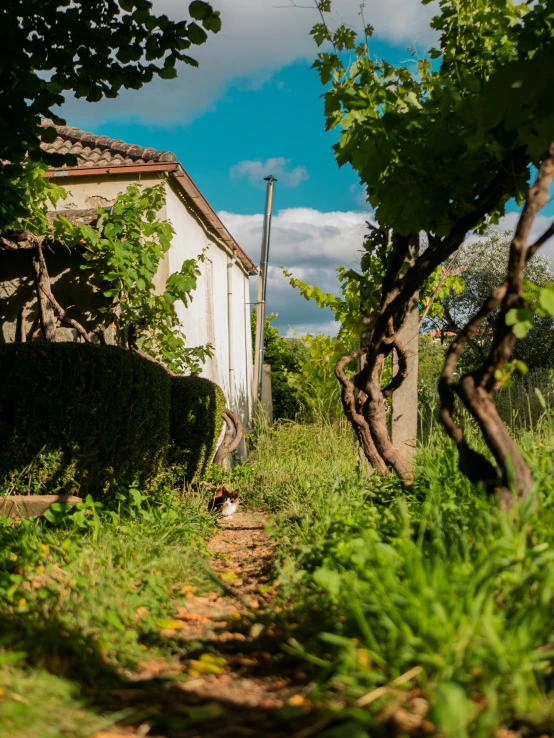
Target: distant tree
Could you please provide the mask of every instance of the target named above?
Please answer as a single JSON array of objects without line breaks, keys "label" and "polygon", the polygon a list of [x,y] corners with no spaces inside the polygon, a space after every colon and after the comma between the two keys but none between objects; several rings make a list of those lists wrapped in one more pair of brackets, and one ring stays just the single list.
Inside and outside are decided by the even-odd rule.
[{"label": "distant tree", "polygon": [[171,79],[177,76],[176,64],[178,60],[197,67],[197,62],[186,53],[191,45],[203,44],[208,38],[206,31],[217,33],[221,26],[220,14],[202,0],[193,0],[189,6],[190,20],[172,21],[165,15],[154,15],[149,0],[3,0],[0,7],[0,231],[26,214],[26,170],[39,160],[57,166],[74,159],[56,154],[44,154],[40,147],[41,141],[50,142],[56,137],[55,127],[40,127],[41,118],[51,118],[57,125],[65,123],[52,109],[64,103],[66,91],[90,102],[116,97],[122,88],[138,89],[156,77]]},{"label": "distant tree", "polygon": [[[306,349],[302,341],[282,336],[278,328],[271,324],[278,317],[278,313],[271,313],[265,320],[264,347],[264,363],[271,366],[273,413],[275,419],[295,419],[302,410],[302,405],[293,386],[289,381],[289,376],[298,373],[306,357]],[[254,342],[256,326],[256,314],[254,310],[251,315],[251,329]]]},{"label": "distant tree", "polygon": [[[441,331],[459,334],[466,324],[479,310],[491,292],[504,281],[508,263],[512,234],[491,231],[486,238],[462,246],[456,259],[456,268],[462,270],[465,287],[459,294],[452,294],[443,301],[444,316],[428,321]],[[513,358],[524,362],[528,369],[554,366],[554,320],[550,317],[535,317],[533,329],[514,346]],[[464,371],[470,371],[479,366],[491,350],[494,328],[498,317],[499,307],[484,318],[479,331],[469,342],[459,364]],[[554,284],[554,275],[550,270],[550,259],[543,255],[536,255],[527,265],[524,272],[525,279],[541,287]]]}]

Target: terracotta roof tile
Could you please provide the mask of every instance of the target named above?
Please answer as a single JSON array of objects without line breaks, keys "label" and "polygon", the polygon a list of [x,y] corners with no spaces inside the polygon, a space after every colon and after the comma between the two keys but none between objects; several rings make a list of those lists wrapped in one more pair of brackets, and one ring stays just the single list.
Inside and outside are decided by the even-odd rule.
[{"label": "terracotta roof tile", "polygon": [[42,121],[42,127],[55,127],[58,135],[53,143],[41,143],[41,148],[48,153],[73,154],[78,159],[77,167],[129,166],[154,162],[174,163],[178,160],[174,153],[167,151],[160,151],[153,148],[145,148],[132,144],[128,144],[121,140],[114,140],[106,136],[99,136],[90,132],[86,132],[74,127],[62,126],[56,126],[50,121]]},{"label": "terracotta roof tile", "polygon": [[[77,164],[73,167],[63,166],[63,169],[87,169],[132,166],[158,163],[163,164],[177,164],[177,158],[174,153],[167,151],[159,151],[153,148],[147,148],[87,132],[74,127],[56,126],[50,121],[45,120],[40,124],[45,127],[54,127],[58,135],[52,143],[42,143],[41,147],[45,152],[74,154],[77,158]],[[237,243],[181,166],[177,165],[173,174],[176,180],[210,227],[214,229],[220,239],[224,241],[231,252],[240,262],[248,273],[253,275],[257,273],[255,265]]]}]

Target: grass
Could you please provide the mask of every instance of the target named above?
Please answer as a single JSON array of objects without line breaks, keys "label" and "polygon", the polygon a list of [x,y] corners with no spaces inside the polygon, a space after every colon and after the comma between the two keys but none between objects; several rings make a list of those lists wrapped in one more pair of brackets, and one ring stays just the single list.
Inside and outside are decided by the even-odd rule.
[{"label": "grass", "polygon": [[214,523],[207,513],[202,495],[177,491],[165,483],[158,485],[149,499],[137,489],[130,490],[131,503],[122,508],[115,503],[108,510],[90,499],[70,518],[56,510],[50,520],[0,521],[0,713],[0,735],[44,738],[61,735],[76,738],[89,735],[106,723],[78,697],[81,692],[122,686],[126,672],[137,668],[143,660],[177,658],[161,639],[159,621],[172,616],[177,605],[184,604],[183,585],[209,588],[205,541],[214,532]]},{"label": "grass", "polygon": [[86,738],[94,732],[109,727],[111,722],[86,709],[80,700],[75,684],[65,679],[54,676],[41,669],[30,670],[19,664],[12,654],[0,653],[0,736],[12,738],[58,738],[62,735],[77,738]]},{"label": "grass", "polygon": [[[245,505],[270,511],[274,536],[279,542],[275,567],[279,582],[276,606],[264,614],[281,637],[282,649],[297,662],[313,686],[309,700],[339,715],[343,723],[324,734],[325,738],[355,738],[437,732],[448,738],[490,737],[503,727],[516,731],[519,738],[544,735],[554,730],[554,419],[547,409],[516,436],[530,462],[536,484],[530,499],[506,512],[458,472],[455,448],[436,428],[427,428],[418,454],[416,482],[406,491],[395,477],[377,478],[360,458],[351,430],[345,423],[283,424],[258,428],[249,461],[231,474],[212,469],[210,481],[226,480],[240,488]],[[109,724],[91,704],[90,693],[120,687],[126,673],[147,659],[178,659],[184,647],[160,639],[160,622],[173,614],[185,584],[209,590],[205,542],[215,531],[202,492],[185,492],[166,475],[146,495],[134,488],[105,508],[89,499],[69,518],[58,508],[45,521],[0,522],[0,736],[83,738]],[[479,448],[479,437],[469,429],[472,445]]]},{"label": "grass", "polygon": [[[344,427],[284,425],[262,431],[250,461],[250,477],[243,475],[251,504],[268,506],[274,512],[280,564],[281,622],[286,650],[313,668],[325,702],[351,716],[356,730],[373,732],[404,709],[414,710],[414,695],[425,703],[426,719],[446,736],[486,736],[505,726],[530,736],[554,728],[554,424],[547,414],[533,431],[519,432],[519,441],[533,469],[536,486],[530,500],[505,513],[459,473],[453,445],[436,432],[419,454],[416,482],[408,492],[393,478],[379,481],[359,465],[351,437]],[[367,708],[355,706],[368,695]],[[401,690],[396,685],[408,676]]]}]

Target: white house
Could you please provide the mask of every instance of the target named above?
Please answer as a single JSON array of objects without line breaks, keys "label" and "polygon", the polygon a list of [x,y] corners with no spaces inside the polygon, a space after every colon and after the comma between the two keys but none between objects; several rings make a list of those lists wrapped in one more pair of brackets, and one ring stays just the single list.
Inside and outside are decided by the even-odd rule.
[{"label": "white house", "polygon": [[250,425],[252,410],[252,376],[253,368],[249,302],[249,277],[256,274],[256,267],[225,227],[173,153],[138,146],[68,127],[57,127],[57,138],[52,144],[42,144],[46,151],[77,155],[77,166],[49,170],[47,174],[68,191],[69,197],[59,206],[66,210],[83,210],[111,205],[118,194],[130,184],[148,186],[160,181],[160,175],[165,175],[166,205],[159,217],[169,220],[175,229],[175,236],[157,275],[158,287],[162,289],[168,276],[181,268],[183,260],[197,257],[204,249],[207,259],[200,265],[201,276],[188,309],[180,302],[177,308],[188,347],[210,343],[215,349],[213,358],[206,361],[202,375],[219,384],[225,393],[229,408],[238,413],[246,428]]}]

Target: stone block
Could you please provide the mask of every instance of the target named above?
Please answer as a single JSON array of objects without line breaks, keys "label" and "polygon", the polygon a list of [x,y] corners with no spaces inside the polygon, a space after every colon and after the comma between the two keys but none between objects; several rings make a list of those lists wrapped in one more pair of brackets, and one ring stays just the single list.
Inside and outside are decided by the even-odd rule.
[{"label": "stone block", "polygon": [[52,504],[57,502],[66,504],[73,507],[83,500],[80,497],[63,495],[14,495],[12,496],[0,497],[0,515],[12,518],[27,518],[41,516]]}]

